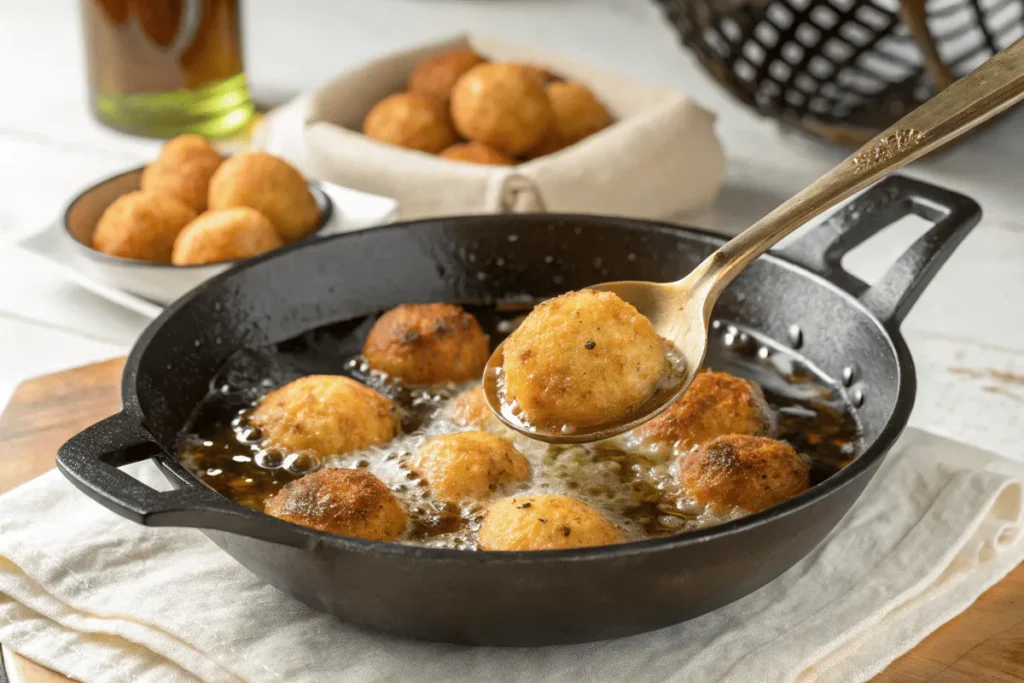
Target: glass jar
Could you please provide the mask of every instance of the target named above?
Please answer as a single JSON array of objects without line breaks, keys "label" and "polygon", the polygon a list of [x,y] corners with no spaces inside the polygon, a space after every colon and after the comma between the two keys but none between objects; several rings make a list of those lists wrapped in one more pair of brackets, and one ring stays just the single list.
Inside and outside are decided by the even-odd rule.
[{"label": "glass jar", "polygon": [[242,128],[254,114],[244,75],[238,0],[81,0],[91,105],[96,116],[107,125],[128,133],[165,138],[184,133],[195,133],[210,137],[226,136]]}]

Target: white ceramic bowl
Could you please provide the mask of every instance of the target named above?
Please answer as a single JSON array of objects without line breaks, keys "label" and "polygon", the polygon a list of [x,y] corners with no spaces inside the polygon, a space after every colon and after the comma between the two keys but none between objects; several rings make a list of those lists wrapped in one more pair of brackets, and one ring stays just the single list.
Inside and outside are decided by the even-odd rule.
[{"label": "white ceramic bowl", "polygon": [[[204,281],[230,268],[237,261],[212,264],[180,266],[114,256],[92,249],[92,236],[98,221],[107,207],[120,196],[139,189],[143,166],[101,181],[85,190],[71,201],[63,216],[63,233],[83,258],[79,259],[79,267],[87,276],[107,282],[117,288],[158,303],[166,305]],[[315,229],[306,239],[315,239],[324,235],[334,210],[332,201],[315,180],[308,184],[320,211],[320,219]]]}]

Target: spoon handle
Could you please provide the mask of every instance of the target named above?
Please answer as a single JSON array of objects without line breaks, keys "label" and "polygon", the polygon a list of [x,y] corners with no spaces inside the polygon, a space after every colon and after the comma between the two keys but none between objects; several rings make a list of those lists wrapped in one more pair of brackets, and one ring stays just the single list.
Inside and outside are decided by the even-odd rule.
[{"label": "spoon handle", "polygon": [[710,303],[752,261],[794,230],[870,184],[933,150],[1024,99],[1024,37],[997,54],[967,76],[957,81],[874,138],[838,165],[726,244],[705,261],[695,272]]}]

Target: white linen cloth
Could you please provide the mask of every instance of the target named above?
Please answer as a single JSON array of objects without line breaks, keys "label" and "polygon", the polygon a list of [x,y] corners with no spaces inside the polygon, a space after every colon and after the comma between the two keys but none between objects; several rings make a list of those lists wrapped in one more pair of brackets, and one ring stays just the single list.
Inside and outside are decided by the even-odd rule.
[{"label": "white linen cloth", "polygon": [[[904,435],[860,500],[823,545],[774,582],[729,606],[689,622],[639,636],[583,645],[524,649],[478,648],[397,639],[356,628],[311,610],[259,581],[195,530],[145,528],[123,520],[82,495],[54,471],[0,497],[0,642],[35,661],[87,683],[210,681],[528,681],[532,683],[627,680],[636,683],[675,681],[837,682],[866,680],[960,611],[1024,559],[1022,532],[1022,466],[956,442],[911,429]],[[142,479],[155,482],[159,476],[149,463]]]},{"label": "white linen cloth", "polygon": [[[714,117],[684,94],[669,89],[636,83],[607,72],[530,48],[478,36],[464,36],[391,54],[344,73],[271,113],[253,136],[253,146],[286,158],[310,177],[397,199],[402,219],[461,214],[550,211],[609,214],[643,218],[667,218],[713,203],[722,182],[725,164],[724,152],[713,131]],[[466,45],[492,60],[539,64],[568,79],[578,80],[591,88],[616,120],[612,126],[564,150],[514,166],[489,166],[456,162],[371,140],[360,132],[364,116],[382,98],[405,89],[410,72],[424,57]]]}]

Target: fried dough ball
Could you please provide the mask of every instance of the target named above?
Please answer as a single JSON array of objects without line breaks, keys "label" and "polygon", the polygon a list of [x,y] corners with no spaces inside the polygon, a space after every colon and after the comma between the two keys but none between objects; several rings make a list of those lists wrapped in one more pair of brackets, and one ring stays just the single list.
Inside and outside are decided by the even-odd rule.
[{"label": "fried dough ball", "polygon": [[532,76],[543,86],[545,86],[554,81],[558,81],[562,80],[561,78],[546,68],[535,64],[521,64],[520,66]]},{"label": "fried dough ball", "polygon": [[452,160],[485,165],[515,165],[515,160],[493,148],[481,143],[471,142],[455,144],[439,153],[441,157]]},{"label": "fried dough ball", "polygon": [[790,445],[769,438],[735,434],[715,438],[680,458],[680,482],[690,498],[714,511],[729,511],[737,508],[750,512],[757,512],[782,502],[806,490],[810,485],[808,465]]},{"label": "fried dough ball", "polygon": [[175,240],[183,228],[197,216],[194,210],[173,196],[147,191],[134,191],[121,196],[108,206],[100,218],[92,236],[92,247],[101,252],[120,257],[164,263],[170,263]]},{"label": "fried dough ball", "polygon": [[387,311],[376,322],[370,331],[363,348],[363,354],[371,367],[397,378],[410,385],[421,385],[449,381],[458,382],[480,377],[490,354],[489,340],[474,317],[456,305],[440,303],[427,304],[404,304]]},{"label": "fried dough ball", "polygon": [[649,321],[631,305],[612,293],[592,290],[581,290],[568,293],[539,304],[505,341],[503,362],[505,401],[516,404],[521,418],[536,425],[554,428],[599,424],[620,418],[639,406],[652,395],[666,367],[666,346]]},{"label": "fried dough ball", "polygon": [[430,96],[447,108],[453,86],[462,75],[474,66],[486,61],[484,57],[469,49],[456,49],[427,58],[418,64],[410,76],[408,86],[409,91]]},{"label": "fried dough ball", "polygon": [[596,509],[574,497],[548,494],[513,496],[496,501],[489,506],[478,534],[478,545],[483,550],[505,550],[512,551],[562,549],[608,545],[624,541],[620,531]]},{"label": "fried dough ball", "polygon": [[545,93],[535,74],[519,65],[500,63],[487,63],[475,66],[459,79],[452,91],[451,114],[455,127],[463,137],[486,144],[510,156],[519,156],[535,146],[546,132],[552,118],[551,106]]},{"label": "fried dough ball", "polygon": [[262,214],[248,207],[235,208],[205,212],[190,223],[179,233],[174,245],[171,262],[176,265],[206,264],[249,258],[283,246],[283,242],[272,225]]},{"label": "fried dough ball", "polygon": [[245,206],[255,209],[268,219],[285,242],[293,242],[304,238],[315,228],[320,218],[319,209],[306,181],[298,171],[281,158],[262,152],[246,152],[238,154],[223,162],[211,179],[208,197],[209,208],[214,210]]},{"label": "fried dough ball", "polygon": [[700,444],[722,435],[737,434],[756,436],[770,435],[774,430],[774,419],[760,387],[755,383],[723,372],[703,371],[698,373],[683,395],[660,415],[634,430],[633,435],[643,443],[673,447],[679,452],[685,452]]},{"label": "fried dough ball", "polygon": [[428,153],[435,154],[457,142],[457,137],[449,122],[443,106],[429,96],[418,93],[398,93],[382,99],[370,110],[363,122],[363,133],[369,137],[385,143]]},{"label": "fried dough ball", "polygon": [[530,159],[556,152],[585,138],[609,126],[613,120],[604,106],[584,84],[578,82],[566,81],[557,81],[549,84],[546,88],[553,114],[552,121],[547,131],[538,144],[526,154]]},{"label": "fried dough ball", "polygon": [[408,523],[407,514],[398,500],[383,482],[371,473],[359,470],[329,468],[310,473],[286,485],[265,503],[265,512],[280,519],[326,532],[371,540],[392,541],[403,533]]},{"label": "fried dough ball", "polygon": [[296,380],[266,395],[248,418],[251,424],[261,430],[265,443],[292,452],[304,452],[322,456],[340,454],[388,441],[394,437],[398,429],[397,411],[392,401],[369,387],[347,377],[331,375],[311,375]]},{"label": "fried dough ball", "polygon": [[437,437],[429,440],[411,459],[409,467],[427,482],[435,498],[443,502],[459,503],[483,500],[504,485],[522,482],[528,478],[530,470],[529,462],[509,441],[482,431],[469,431]]},{"label": "fried dough ball", "polygon": [[483,387],[479,386],[474,389],[465,391],[455,397],[446,409],[447,416],[456,423],[466,427],[482,427],[495,418],[487,403]]},{"label": "fried dough ball", "polygon": [[203,136],[189,134],[176,137],[165,144],[158,158],[144,169],[141,178],[141,189],[173,195],[200,213],[207,208],[208,188],[212,177],[223,160],[220,155]]}]

